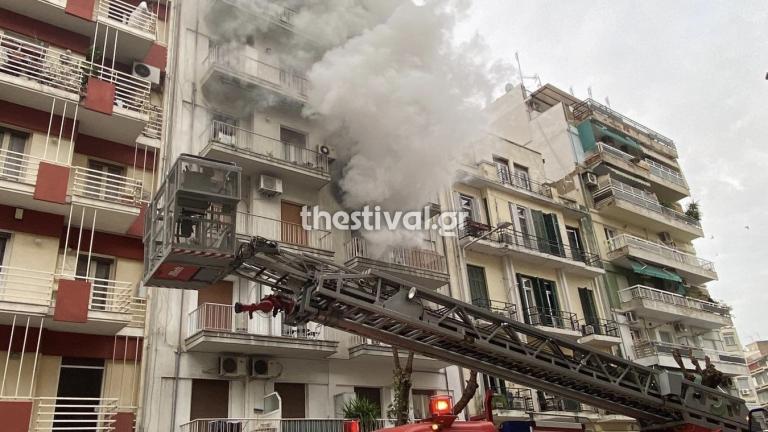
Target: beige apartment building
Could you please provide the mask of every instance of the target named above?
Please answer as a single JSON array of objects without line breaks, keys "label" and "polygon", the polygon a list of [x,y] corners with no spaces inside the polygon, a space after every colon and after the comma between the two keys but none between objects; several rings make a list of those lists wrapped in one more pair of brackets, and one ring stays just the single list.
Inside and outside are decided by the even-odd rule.
[{"label": "beige apartment building", "polygon": [[768,341],[756,341],[746,345],[746,350],[749,372],[752,382],[750,384],[754,397],[752,398],[755,405],[765,408],[768,407]]}]

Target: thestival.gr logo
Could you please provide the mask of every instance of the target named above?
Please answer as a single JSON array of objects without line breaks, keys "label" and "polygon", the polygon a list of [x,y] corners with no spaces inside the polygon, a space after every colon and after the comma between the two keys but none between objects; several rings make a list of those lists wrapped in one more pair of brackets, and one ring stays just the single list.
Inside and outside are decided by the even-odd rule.
[{"label": "thestival.gr logo", "polygon": [[343,211],[329,212],[321,209],[317,206],[303,207],[301,212],[302,226],[305,230],[329,230],[333,229],[346,231],[353,230],[379,231],[384,230],[394,231],[403,229],[413,231],[437,230],[439,235],[449,237],[456,236],[458,226],[468,215],[463,212],[442,212],[436,215],[431,215],[429,206],[425,207],[420,211],[382,211],[380,206],[371,207],[366,205],[360,210],[349,212]]}]

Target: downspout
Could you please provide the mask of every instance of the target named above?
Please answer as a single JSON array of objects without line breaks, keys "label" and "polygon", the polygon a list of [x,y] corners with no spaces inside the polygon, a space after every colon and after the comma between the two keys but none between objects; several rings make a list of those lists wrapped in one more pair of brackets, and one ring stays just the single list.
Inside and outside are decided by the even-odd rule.
[{"label": "downspout", "polygon": [[185,290],[181,290],[181,298],[179,311],[178,334],[177,347],[176,347],[174,371],[174,385],[171,402],[171,423],[170,432],[175,432],[176,428],[176,416],[178,401],[178,393],[180,372],[181,350],[183,339],[182,333],[183,321],[183,315],[185,296]]}]

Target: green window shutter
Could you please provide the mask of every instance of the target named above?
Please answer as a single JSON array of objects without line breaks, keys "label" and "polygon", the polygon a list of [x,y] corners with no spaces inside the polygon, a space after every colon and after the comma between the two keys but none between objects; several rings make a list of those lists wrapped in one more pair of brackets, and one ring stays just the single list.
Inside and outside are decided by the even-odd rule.
[{"label": "green window shutter", "polygon": [[585,322],[588,324],[593,324],[597,322],[599,317],[598,317],[596,305],[593,291],[587,288],[578,288],[579,296],[581,304]]},{"label": "green window shutter", "polygon": [[530,210],[533,225],[537,239],[537,247],[539,251],[545,253],[549,253],[549,239],[543,213],[537,210]]},{"label": "green window shutter", "polygon": [[479,266],[467,265],[468,279],[472,304],[479,306],[485,307],[489,306],[489,299],[485,275],[484,268]]},{"label": "green window shutter", "polygon": [[556,214],[545,214],[543,216],[548,242],[548,252],[554,255],[564,257],[564,248],[559,225],[558,219]]}]

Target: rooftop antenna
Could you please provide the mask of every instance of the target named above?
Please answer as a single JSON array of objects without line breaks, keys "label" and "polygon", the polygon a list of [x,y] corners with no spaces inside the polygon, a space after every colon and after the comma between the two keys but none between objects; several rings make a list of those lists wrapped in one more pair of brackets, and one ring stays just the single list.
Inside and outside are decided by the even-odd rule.
[{"label": "rooftop antenna", "polygon": [[524,81],[524,77],[519,56],[519,54],[516,50],[515,54],[515,58],[517,65],[518,72],[521,85],[523,92],[525,96],[526,92]]},{"label": "rooftop antenna", "polygon": [[591,86],[588,86],[587,91],[589,99],[593,99],[592,90]]},{"label": "rooftop antenna", "polygon": [[610,101],[608,96],[606,96],[605,99],[606,104],[610,109],[611,107]]},{"label": "rooftop antenna", "polygon": [[575,97],[575,95],[574,91],[573,86],[569,86],[569,93],[573,96]]},{"label": "rooftop antenna", "polygon": [[542,87],[541,79],[539,74],[529,75],[524,75],[522,69],[520,60],[518,52],[515,52],[515,57],[519,74],[519,78],[524,95],[527,97],[527,91],[525,85],[525,80],[533,81],[536,88]]}]

